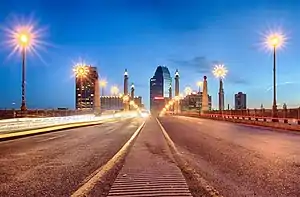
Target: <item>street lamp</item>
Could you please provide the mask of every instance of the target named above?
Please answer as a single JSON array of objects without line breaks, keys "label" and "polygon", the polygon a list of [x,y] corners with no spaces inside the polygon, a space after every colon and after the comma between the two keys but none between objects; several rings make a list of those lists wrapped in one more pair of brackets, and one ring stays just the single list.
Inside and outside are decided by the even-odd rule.
[{"label": "street lamp", "polygon": [[224,65],[222,64],[218,65],[215,65],[214,69],[213,70],[213,74],[215,77],[220,79],[221,81],[226,76],[228,71]]},{"label": "street lamp", "polygon": [[116,86],[112,86],[111,89],[111,94],[115,96],[119,93],[119,88]]},{"label": "street lamp", "polygon": [[271,50],[273,50],[273,97],[272,116],[275,118],[279,117],[278,116],[277,112],[276,93],[276,49],[281,47],[282,46],[283,46],[285,40],[285,36],[283,34],[279,33],[272,33],[266,37],[265,45]]},{"label": "street lamp", "polygon": [[201,91],[201,87],[203,86],[203,81],[199,81],[198,80],[197,85],[199,88],[199,95]]},{"label": "street lamp", "polygon": [[81,85],[80,90],[80,97],[81,99],[80,104],[82,110],[83,107],[83,95],[82,91],[83,87],[83,78],[86,78],[89,72],[89,69],[87,65],[86,67],[86,65],[82,63],[78,63],[78,65],[77,63],[73,69],[74,75],[75,73],[76,81],[79,77]]},{"label": "street lamp", "polygon": [[104,96],[104,88],[106,87],[107,83],[108,82],[104,79],[102,79],[101,81],[100,79],[99,85],[100,83],[100,87],[102,90],[102,96]]},{"label": "street lamp", "polygon": [[185,94],[185,95],[189,95],[193,92],[192,91],[191,87],[187,86],[187,88],[186,86],[184,90]]},{"label": "street lamp", "polygon": [[[197,85],[199,88],[199,116],[201,113],[201,101],[200,97],[201,91],[201,87],[203,86],[203,82],[202,81],[198,81],[197,84]],[[202,97],[203,100],[203,93],[201,97]]]},{"label": "street lamp", "polygon": [[224,94],[223,83],[222,79],[226,76],[228,71],[224,65],[222,64],[218,65],[215,65],[215,66],[212,72],[213,72],[213,75],[220,80],[219,91],[219,110],[223,112],[224,108]]},{"label": "street lamp", "polygon": [[20,26],[11,31],[12,44],[14,47],[14,48],[13,52],[18,50],[21,52],[22,56],[22,86],[21,84],[22,90],[21,110],[22,111],[26,111],[27,109],[26,105],[25,86],[25,69],[26,53],[27,49],[29,49],[33,47],[34,43],[35,35],[32,30],[33,30],[33,27],[25,26]]}]

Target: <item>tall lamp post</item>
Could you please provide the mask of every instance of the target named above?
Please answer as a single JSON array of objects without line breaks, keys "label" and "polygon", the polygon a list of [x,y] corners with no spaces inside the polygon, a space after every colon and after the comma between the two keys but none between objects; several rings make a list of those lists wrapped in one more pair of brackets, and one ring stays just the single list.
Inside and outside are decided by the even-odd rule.
[{"label": "tall lamp post", "polygon": [[[274,33],[267,36],[266,39],[265,43],[269,49],[273,51],[273,98],[272,113],[272,117],[277,118],[278,116],[277,106],[276,95],[276,49],[280,47],[284,44],[285,38],[286,37],[282,34],[278,33]],[[276,121],[276,119],[272,120],[275,121]]]},{"label": "tall lamp post", "polygon": [[197,85],[199,89],[199,94],[200,94],[202,86],[203,86],[203,82],[202,81],[198,81],[197,84]]},{"label": "tall lamp post", "polygon": [[186,96],[190,95],[192,92],[192,91],[191,87],[187,86],[188,87],[185,87],[184,91]]},{"label": "tall lamp post", "polygon": [[26,27],[21,27],[23,28],[20,28],[14,32],[14,39],[15,49],[19,49],[21,51],[22,57],[22,83],[21,87],[22,89],[22,93],[21,108],[20,106],[21,111],[25,111],[27,110],[26,103],[26,94],[25,96],[26,90],[26,77],[25,73],[26,69],[25,65],[26,57],[26,49],[32,47],[34,36],[34,35],[31,31],[31,29]]},{"label": "tall lamp post", "polygon": [[40,38],[43,31],[44,30],[38,29],[34,26],[35,25],[29,24],[27,25],[17,25],[10,29],[11,28],[5,28],[5,31],[8,33],[9,41],[7,42],[13,49],[9,56],[15,53],[15,52],[19,52],[21,54],[22,58],[22,80],[21,87],[22,91],[21,106],[20,108],[22,112],[23,112],[27,111],[26,100],[26,56],[27,52],[33,52],[34,54],[38,54],[37,52],[37,48],[41,45],[45,44],[45,42],[40,41],[39,38]]},{"label": "tall lamp post", "polygon": [[89,72],[89,70],[88,66],[87,66],[83,64],[77,64],[73,69],[74,75],[75,73],[76,80],[80,79],[80,99],[81,97],[80,104],[80,108],[83,109],[83,91],[82,93],[83,87],[83,78],[86,78]]},{"label": "tall lamp post", "polygon": [[202,98],[200,97],[201,95],[201,87],[203,86],[203,82],[202,81],[198,81],[197,84],[197,85],[199,88],[199,116],[201,113],[201,106],[202,108],[201,103],[202,103],[200,99],[200,98],[203,99],[203,95],[202,93]]},{"label": "tall lamp post", "polygon": [[100,80],[101,96],[104,96],[104,88],[106,87],[107,83],[108,82],[104,79]]},{"label": "tall lamp post", "polygon": [[119,88],[116,86],[112,86],[111,89],[111,93],[113,96],[117,96],[119,92]]},{"label": "tall lamp post", "polygon": [[219,109],[223,114],[224,106],[224,94],[223,83],[222,79],[224,79],[227,74],[228,70],[227,71],[226,67],[222,64],[218,65],[215,65],[215,66],[212,72],[213,72],[213,75],[220,80],[219,91]]}]

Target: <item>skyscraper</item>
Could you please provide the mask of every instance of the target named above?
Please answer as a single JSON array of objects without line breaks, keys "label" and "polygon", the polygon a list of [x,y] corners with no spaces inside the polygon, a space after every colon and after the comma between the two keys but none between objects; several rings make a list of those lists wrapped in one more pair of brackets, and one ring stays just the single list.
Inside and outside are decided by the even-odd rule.
[{"label": "skyscraper", "polygon": [[[95,97],[95,95],[99,95],[99,91],[98,87],[96,83],[98,83],[98,76],[97,67],[87,66],[88,71],[86,76],[82,77],[76,77],[75,80],[76,85],[75,98],[75,108],[78,109],[94,109],[95,103],[96,102],[97,107],[101,108],[98,105],[100,101],[99,97]],[[99,101],[96,101],[96,99],[99,99]]]},{"label": "skyscraper", "polygon": [[158,66],[153,77],[150,80],[150,110],[155,113],[160,111],[164,106],[165,105],[165,101],[169,99],[171,93],[170,92],[170,88],[172,85],[172,79],[169,71],[167,67],[163,66]]},{"label": "skyscraper", "polygon": [[[212,97],[206,93],[206,94],[203,92],[192,92],[191,94],[184,97],[181,101],[181,110],[183,111],[192,110],[199,112],[211,110],[212,106]],[[206,100],[207,103],[205,107],[204,105],[205,105],[203,101],[204,100]],[[202,109],[205,108],[204,110]]]},{"label": "skyscraper", "polygon": [[238,109],[245,109],[247,108],[246,99],[246,94],[245,94],[241,92],[237,92],[239,93],[235,94],[235,107],[236,111]]}]

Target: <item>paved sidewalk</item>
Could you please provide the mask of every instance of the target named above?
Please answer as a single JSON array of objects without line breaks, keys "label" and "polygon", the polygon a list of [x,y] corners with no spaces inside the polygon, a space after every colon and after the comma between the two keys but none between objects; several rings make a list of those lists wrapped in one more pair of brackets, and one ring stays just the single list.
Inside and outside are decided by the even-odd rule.
[{"label": "paved sidewalk", "polygon": [[181,197],[192,196],[189,190],[185,180],[180,170],[174,162],[161,130],[158,124],[154,118],[149,118],[127,157],[124,165],[113,185],[109,193],[109,197],[152,197],[157,196],[162,197],[166,196],[171,197],[176,197],[183,196]]}]

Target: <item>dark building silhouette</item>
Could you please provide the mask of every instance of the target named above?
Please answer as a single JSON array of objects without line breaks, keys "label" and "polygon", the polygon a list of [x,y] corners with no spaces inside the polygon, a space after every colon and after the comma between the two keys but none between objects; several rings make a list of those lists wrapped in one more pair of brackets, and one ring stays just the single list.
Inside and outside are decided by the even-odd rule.
[{"label": "dark building silhouette", "polygon": [[97,96],[97,92],[94,91],[100,91],[95,87],[98,87],[96,83],[98,83],[98,74],[97,69],[96,67],[88,66],[88,72],[87,76],[83,77],[76,77],[75,80],[76,85],[75,88],[76,88],[75,95],[75,108],[78,109],[94,109],[95,102],[99,102],[95,100],[95,93]]},{"label": "dark building silhouette", "polygon": [[[102,111],[111,110],[123,110],[124,108],[123,100],[121,96],[102,96],[100,97],[101,103],[101,109]],[[143,108],[144,106],[142,102],[142,97],[140,96],[136,96],[132,99],[139,108]]]},{"label": "dark building silhouette", "polygon": [[236,111],[238,109],[245,109],[247,108],[246,99],[246,94],[245,94],[241,92],[237,92],[239,93],[235,94],[235,107]]},{"label": "dark building silhouette", "polygon": [[172,85],[172,79],[169,71],[167,67],[163,66],[158,66],[153,77],[150,80],[150,108],[151,112],[155,113],[160,112],[165,105],[166,100],[170,100],[168,99],[173,96],[170,88]]},{"label": "dark building silhouette", "polygon": [[[181,110],[183,111],[192,110],[196,111],[200,111],[202,110],[202,106],[203,92],[193,92],[192,94],[188,95],[181,100]],[[206,110],[211,110],[212,106],[212,99],[210,95],[207,95],[208,105],[208,109]]]}]

